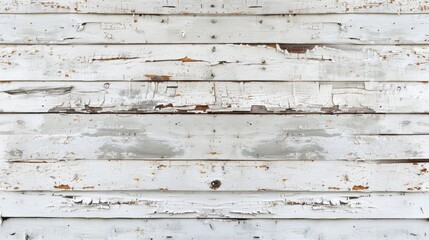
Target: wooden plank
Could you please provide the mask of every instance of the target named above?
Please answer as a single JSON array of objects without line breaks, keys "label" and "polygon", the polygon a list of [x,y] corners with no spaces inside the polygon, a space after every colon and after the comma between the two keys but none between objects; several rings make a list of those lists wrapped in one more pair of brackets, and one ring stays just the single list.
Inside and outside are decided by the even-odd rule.
[{"label": "wooden plank", "polygon": [[18,46],[14,45],[0,46],[0,55],[2,59],[0,63],[0,79],[15,81],[23,80],[32,81],[64,80],[71,81],[77,80],[81,81],[92,80],[108,81],[113,80],[155,80],[159,81],[176,80],[223,80],[246,81],[252,80],[265,81],[376,81],[428,81],[429,73],[425,59],[429,59],[429,48],[424,46],[346,46],[342,45],[323,47],[312,45],[280,45],[268,47],[259,45],[255,46],[243,45],[208,45],[110,45],[106,46],[94,45],[64,46]]},{"label": "wooden plank", "polygon": [[60,113],[58,112],[87,113],[95,112],[104,113],[110,112],[149,113],[165,112],[174,113],[194,112],[203,113],[230,112],[271,113],[429,113],[429,84],[418,82],[402,83],[398,82],[243,82],[88,82],[12,82],[0,84],[0,111],[5,112]]},{"label": "wooden plank", "polygon": [[0,189],[11,191],[58,191],[71,190],[94,191],[135,190],[208,191],[212,190],[221,191],[366,191],[395,191],[399,192],[416,191],[429,191],[429,163],[424,162],[406,161],[395,163],[369,162],[325,161],[198,161],[128,161],[124,160],[108,161],[97,161],[88,161],[30,162],[18,162],[1,164]]},{"label": "wooden plank", "polygon": [[165,219],[140,220],[122,219],[107,220],[99,219],[69,219],[13,218],[5,220],[0,228],[0,237],[7,240],[40,239],[48,240],[69,239],[102,240],[106,239],[113,240],[136,239],[206,239],[210,240],[225,239],[268,239],[299,240],[315,240],[324,239],[329,240],[346,239],[345,237],[362,240],[377,240],[381,237],[391,240],[420,240],[427,239],[429,223],[424,220],[311,220],[266,220],[262,219],[256,220],[184,219],[171,220]]},{"label": "wooden plank", "polygon": [[375,115],[371,114],[359,115],[320,115],[316,114],[306,115],[214,115],[181,115],[155,114],[143,115],[127,114],[123,115],[51,114],[3,114],[0,120],[0,160],[55,160],[140,159],[182,159],[187,160],[198,159],[251,160],[337,160],[341,159],[360,160],[427,159],[429,155],[429,115]]},{"label": "wooden plank", "polygon": [[103,192],[62,192],[57,193],[49,192],[2,192],[0,196],[0,208],[3,217],[54,217],[69,218],[73,217],[86,218],[165,218],[169,219],[188,218],[207,218],[274,219],[298,219],[302,218],[323,219],[337,219],[364,218],[368,219],[401,218],[427,219],[429,211],[429,199],[426,193],[311,193],[239,192]]},{"label": "wooden plank", "polygon": [[334,44],[426,44],[429,40],[429,15],[425,14],[400,15],[390,14],[344,14],[298,15],[229,16],[147,15],[113,15],[79,14],[4,14],[0,16],[1,27],[0,32],[0,44],[94,44],[107,43],[111,44],[142,43],[275,43]]},{"label": "wooden plank", "polygon": [[48,1],[40,0],[22,0],[18,1],[10,0],[3,0],[0,4],[0,13],[93,13],[122,14],[233,14],[310,14],[345,13],[428,13],[429,6],[426,2],[417,0],[397,0],[393,1],[377,0],[370,1],[362,0],[321,0],[317,1],[307,0],[293,0],[289,1],[277,0],[202,0],[198,1],[186,0],[111,0],[109,1],[97,0],[86,1],[82,0],[52,0]]}]

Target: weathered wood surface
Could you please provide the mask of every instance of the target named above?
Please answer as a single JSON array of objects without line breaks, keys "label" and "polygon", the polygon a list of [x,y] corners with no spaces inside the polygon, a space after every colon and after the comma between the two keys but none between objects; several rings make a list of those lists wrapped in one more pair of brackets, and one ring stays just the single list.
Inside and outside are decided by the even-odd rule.
[{"label": "weathered wood surface", "polygon": [[221,81],[225,80],[244,81],[254,80],[263,81],[399,81],[427,81],[429,77],[429,70],[427,66],[429,55],[429,48],[425,46],[351,46],[341,45],[322,47],[311,45],[276,45],[269,47],[261,45],[254,46],[244,45],[208,45],[114,45],[32,46],[18,46],[14,45],[0,46],[0,80],[5,81],[17,81],[21,80],[32,81],[63,80],[72,81],[99,80],[103,81],[116,80],[155,80],[159,81],[176,80],[192,80],[196,81],[211,80]]},{"label": "weathered wood surface", "polygon": [[93,219],[63,219],[17,218],[5,220],[0,231],[0,238],[7,240],[38,239],[50,240],[67,239],[101,240],[150,239],[179,239],[183,240],[194,239],[206,239],[210,240],[227,239],[235,240],[244,239],[312,240],[318,240],[322,239],[329,240],[347,239],[362,240],[378,240],[382,238],[393,240],[421,240],[428,239],[429,222],[424,220],[303,220],[268,220],[264,219],[252,220],[242,220],[178,219],[173,221],[164,219],[142,220],[120,219],[111,220]]},{"label": "weathered wood surface", "polygon": [[0,120],[0,160],[55,160],[66,159],[70,160],[125,159],[184,159],[263,160],[336,160],[340,159],[360,160],[428,159],[429,154],[429,115],[375,115],[371,114],[359,115],[206,115],[199,114],[191,115],[129,115],[47,114],[3,114]]},{"label": "weathered wood surface", "polygon": [[399,82],[270,82],[177,82],[171,81],[161,82],[61,82],[12,82],[0,84],[0,111],[12,113],[26,112],[41,113],[57,113],[61,112],[76,113],[106,113],[110,112],[137,113],[184,113],[195,112],[200,113],[223,112],[276,113],[429,113],[429,84],[418,82],[403,83]]},{"label": "weathered wood surface", "polygon": [[52,0],[48,1],[40,0],[3,0],[0,4],[0,13],[93,13],[124,14],[227,14],[239,15],[244,14],[313,14],[336,13],[425,13],[429,12],[429,5],[426,1],[412,0],[397,0],[393,1],[379,0],[368,1],[364,0],[296,0],[291,1],[277,0],[201,0],[197,1],[191,0],[114,0],[107,1],[103,0]]},{"label": "weathered wood surface", "polygon": [[429,191],[429,163],[425,162],[407,161],[390,162],[306,161],[162,161],[135,161],[118,160],[114,161],[70,161],[48,162],[24,162],[2,163],[0,170],[0,189],[12,191],[67,191],[71,190],[94,191],[136,190],[204,191],[349,191],[379,192],[384,191],[402,192],[417,191]]},{"label": "weathered wood surface", "polygon": [[393,14],[333,14],[311,15],[274,15],[252,16],[200,16],[178,15],[167,16],[163,15],[109,15],[87,14],[2,14],[0,18],[0,44],[86,44],[113,43],[118,44],[133,43],[275,43],[332,44],[427,44],[429,40],[429,15],[425,14],[397,15]]},{"label": "weathered wood surface", "polygon": [[316,193],[270,192],[134,192],[111,192],[62,192],[57,193],[49,192],[0,192],[0,207],[3,217],[18,217],[105,218],[169,218],[173,219],[184,218],[224,218],[257,219],[263,218],[270,219],[299,219],[303,218],[322,219],[348,219],[352,218],[379,219],[400,218],[427,219],[429,215],[429,199],[427,194],[421,193]]}]

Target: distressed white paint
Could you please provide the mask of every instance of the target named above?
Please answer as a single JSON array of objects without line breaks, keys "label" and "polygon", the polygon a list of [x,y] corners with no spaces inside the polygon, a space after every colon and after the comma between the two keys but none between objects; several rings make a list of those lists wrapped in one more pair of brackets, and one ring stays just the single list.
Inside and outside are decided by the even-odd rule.
[{"label": "distressed white paint", "polygon": [[63,219],[17,218],[5,220],[0,231],[0,238],[7,240],[14,240],[33,239],[56,240],[60,239],[111,240],[139,239],[180,239],[184,240],[195,239],[205,239],[209,240],[228,239],[234,240],[247,239],[312,240],[324,239],[329,240],[347,239],[364,240],[374,240],[384,238],[391,240],[427,240],[429,224],[426,220],[306,220],[269,220],[265,219],[253,220],[236,220],[178,219],[173,221],[165,219],[142,220],[120,219],[111,220],[93,219]]},{"label": "distressed white paint", "polygon": [[56,217],[69,218],[73,217],[94,218],[165,218],[169,219],[188,218],[222,218],[261,219],[300,219],[304,218],[321,219],[389,219],[394,218],[427,219],[429,215],[429,199],[427,193],[345,193],[328,193],[262,192],[126,192],[72,192],[0,192],[0,208],[4,217]]},{"label": "distressed white paint", "polygon": [[208,45],[106,45],[38,46],[0,46],[0,79],[4,81],[10,80],[17,81],[21,80],[32,81],[61,80],[75,81],[98,80],[104,81],[133,80],[190,80],[197,81],[210,80],[223,81],[227,80],[292,81],[427,81],[429,77],[429,70],[426,64],[429,57],[429,48],[425,46],[352,46],[340,45],[324,47],[319,47],[312,45],[301,46],[291,45],[271,46],[225,45]]},{"label": "distressed white paint", "polygon": [[311,15],[274,15],[252,16],[226,16],[150,15],[109,15],[87,14],[2,14],[0,18],[0,44],[66,44],[75,43],[79,44],[108,43],[122,44],[127,43],[269,43],[336,44],[426,44],[429,40],[429,15],[425,14],[398,15],[392,14],[333,14]]},{"label": "distressed white paint", "polygon": [[0,4],[0,13],[101,13],[146,14],[235,14],[279,14],[338,13],[422,13],[429,12],[429,5],[426,1],[414,0],[397,0],[393,1],[379,0],[365,1],[367,0],[290,0],[288,1],[280,0],[179,0],[93,0],[89,1],[85,0],[52,0],[48,1],[42,0],[3,0]]},{"label": "distressed white paint", "polygon": [[0,4],[0,220],[0,239],[224,239],[428,239],[429,197],[429,168],[428,62],[429,2],[413,0],[228,0],[21,0],[3,0]]},{"label": "distressed white paint", "polygon": [[104,115],[12,114],[4,114],[0,120],[0,160],[56,160],[65,159],[69,160],[126,159],[195,159],[252,160],[260,159],[273,160],[335,160],[339,159],[356,160],[426,159],[429,153],[429,138],[428,134],[429,120],[428,115],[290,115],[126,115]]},{"label": "distressed white paint", "polygon": [[52,191],[73,190],[96,191],[135,190],[208,191],[212,190],[221,191],[363,191],[367,192],[388,191],[396,192],[419,191],[429,191],[429,164],[415,161],[380,162],[316,161],[174,161],[140,161],[113,160],[109,161],[70,161],[48,162],[17,162],[1,164],[0,190],[23,191]]},{"label": "distressed white paint", "polygon": [[175,82],[171,81],[161,82],[62,82],[18,82],[0,83],[0,111],[7,112],[32,112],[36,113],[57,112],[67,112],[71,113],[82,112],[127,112],[131,113],[176,112],[240,112],[263,113],[379,113],[429,113],[429,84],[418,82],[403,83],[399,82],[281,82]]}]

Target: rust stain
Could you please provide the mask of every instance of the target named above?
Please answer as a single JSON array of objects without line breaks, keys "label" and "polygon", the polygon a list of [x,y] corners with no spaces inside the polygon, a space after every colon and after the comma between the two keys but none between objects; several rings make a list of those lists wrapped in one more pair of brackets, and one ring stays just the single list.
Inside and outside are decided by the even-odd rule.
[{"label": "rust stain", "polygon": [[196,105],[194,109],[195,110],[207,112],[205,111],[209,109],[209,106],[207,105]]},{"label": "rust stain", "polygon": [[73,189],[68,185],[60,184],[62,185],[54,186],[55,189],[68,190]]},{"label": "rust stain", "polygon": [[201,60],[194,60],[196,59],[188,58],[187,56],[185,57],[180,59],[180,61],[185,62],[201,62]]},{"label": "rust stain", "polygon": [[157,75],[145,74],[144,76],[152,80],[157,81],[164,81],[171,80],[169,79],[173,76],[167,75]]},{"label": "rust stain", "polygon": [[369,187],[368,186],[356,185],[354,186],[353,186],[352,190],[355,191],[359,191],[369,189]]},{"label": "rust stain", "polygon": [[428,172],[427,168],[423,167],[424,168],[420,169],[420,172],[423,173],[427,173]]}]

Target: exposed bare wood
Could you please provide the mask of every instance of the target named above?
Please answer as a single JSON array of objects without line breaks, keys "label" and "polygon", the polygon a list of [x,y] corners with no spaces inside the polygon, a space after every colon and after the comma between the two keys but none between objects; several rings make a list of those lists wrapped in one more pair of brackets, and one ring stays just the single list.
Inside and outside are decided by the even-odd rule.
[{"label": "exposed bare wood", "polygon": [[105,112],[149,113],[162,112],[178,113],[191,112],[207,113],[216,112],[282,113],[429,113],[429,83],[376,82],[298,82],[294,83],[284,82],[154,82],[62,82],[13,82],[0,84],[0,111],[7,112],[13,112],[56,113],[61,112],[78,113]]},{"label": "exposed bare wood", "polygon": [[203,159],[248,160],[264,159],[271,160],[336,160],[340,159],[359,160],[427,159],[429,155],[429,115],[276,115],[128,115],[74,115],[3,114],[0,123],[0,160],[39,160],[80,159],[84,160],[111,159]]},{"label": "exposed bare wood", "polygon": [[3,0],[0,4],[0,13],[79,13],[140,14],[226,14],[240,15],[245,14],[302,14],[349,13],[427,13],[429,10],[429,5],[426,1],[412,0],[397,0],[393,1],[377,0],[368,1],[362,0],[295,0],[291,1],[275,0],[202,0],[197,1],[191,0],[113,0],[106,1],[100,0],[93,0],[89,1],[81,0],[52,0],[48,1],[40,0],[22,0],[18,1],[10,0]]},{"label": "exposed bare wood", "polygon": [[398,15],[392,14],[335,14],[313,15],[280,15],[246,16],[202,16],[174,15],[170,16],[162,15],[109,15],[87,14],[1,14],[0,19],[1,24],[0,33],[0,44],[88,44],[113,43],[118,44],[137,43],[280,43],[327,44],[426,44],[429,40],[429,14]]},{"label": "exposed bare wood", "polygon": [[429,48],[424,46],[336,46],[320,47],[313,45],[280,45],[276,46],[222,45],[123,45],[93,46],[89,45],[61,46],[0,46],[0,55],[2,59],[0,65],[0,78],[4,81],[17,81],[21,80],[32,81],[61,80],[73,81],[78,80],[99,80],[103,81],[118,80],[142,80],[146,81],[191,80],[197,81],[210,80],[222,80],[247,81],[251,80],[266,81],[374,81],[427,81],[429,77],[429,71],[426,60],[429,56]]}]

